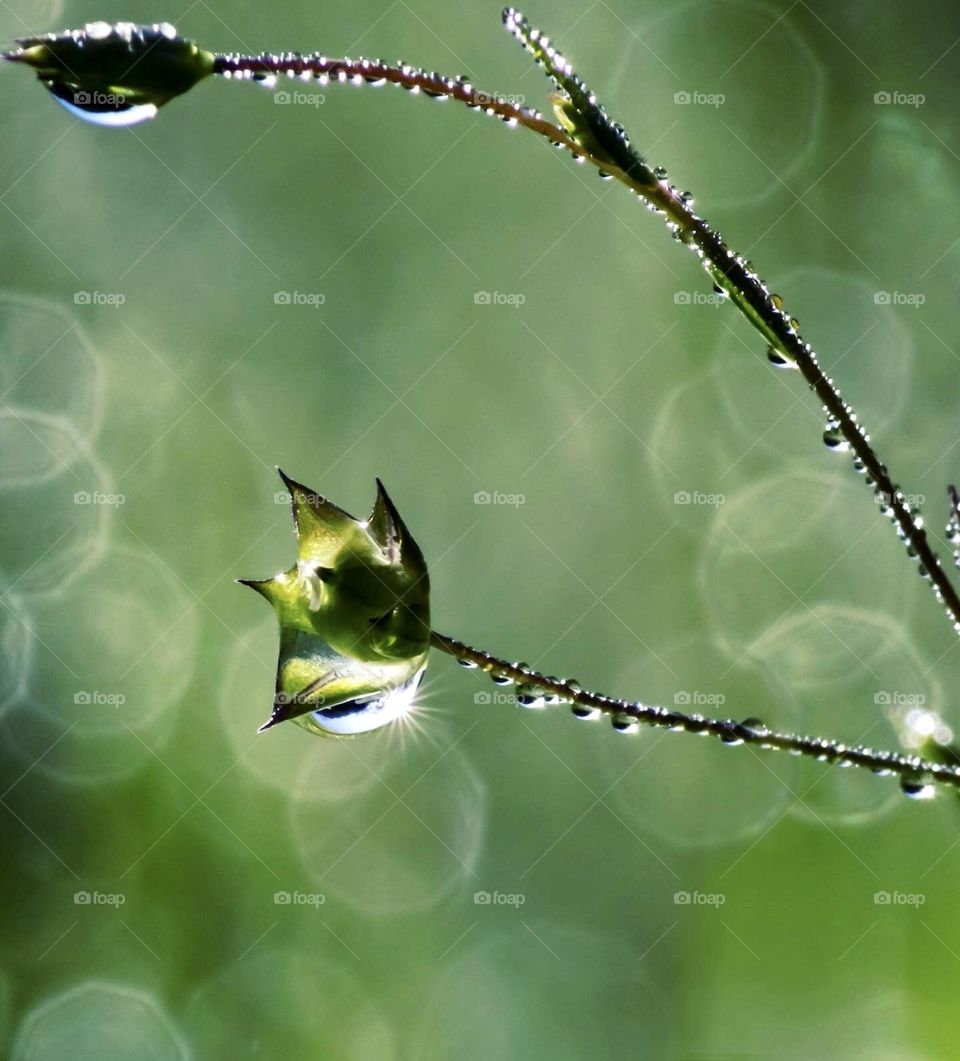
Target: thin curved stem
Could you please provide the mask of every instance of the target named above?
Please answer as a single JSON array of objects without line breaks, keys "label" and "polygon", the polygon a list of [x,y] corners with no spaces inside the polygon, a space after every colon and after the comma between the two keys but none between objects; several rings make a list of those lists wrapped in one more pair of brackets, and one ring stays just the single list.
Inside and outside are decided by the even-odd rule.
[{"label": "thin curved stem", "polygon": [[511,103],[506,97],[479,91],[465,77],[450,77],[401,63],[394,65],[382,60],[291,53],[254,55],[222,54],[214,56],[214,73],[231,78],[262,80],[282,77],[355,84],[391,84],[438,99],[453,99],[514,125],[520,125],[595,166],[604,177],[617,179],[662,216],[676,239],[691,249],[714,281],[765,340],[775,365],[797,368],[820,400],[827,418],[824,441],[831,449],[851,451],[856,470],[864,475],[877,500],[944,608],[956,632],[960,633],[960,596],[929,541],[919,509],[910,506],[872,445],[854,410],[820,367],[815,351],[800,335],[798,322],[783,308],[783,301],[764,284],[750,262],[737,255],[693,208],[693,198],[668,182],[666,171],[652,167],[634,150],[624,129],[610,119],[596,98],[544,35],[514,9],[505,10],[504,24],[543,67],[561,93],[554,103],[563,125],[546,120],[540,112]]},{"label": "thin curved stem", "polygon": [[712,718],[655,705],[615,698],[583,689],[573,680],[546,676],[521,664],[513,663],[433,630],[430,645],[454,657],[465,666],[479,669],[496,678],[508,679],[518,685],[531,687],[584,710],[581,717],[609,716],[618,729],[627,730],[642,725],[717,737],[727,745],[748,745],[767,750],[781,750],[831,764],[863,768],[882,776],[898,776],[905,792],[914,796],[932,794],[931,786],[936,783],[960,789],[960,766],[928,761],[916,756],[844,744],[833,739],[798,735],[772,730],[756,719],[737,720]]}]

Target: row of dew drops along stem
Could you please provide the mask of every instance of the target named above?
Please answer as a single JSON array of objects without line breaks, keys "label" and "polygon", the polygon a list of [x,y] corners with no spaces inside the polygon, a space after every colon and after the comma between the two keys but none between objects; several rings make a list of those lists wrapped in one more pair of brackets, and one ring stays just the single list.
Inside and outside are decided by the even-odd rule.
[{"label": "row of dew drops along stem", "polygon": [[[684,731],[704,736],[717,735],[723,745],[738,746],[749,740],[768,750],[781,750],[777,744],[764,742],[763,738],[772,732],[762,720],[751,716],[740,721],[726,720],[718,725],[698,714],[686,715],[680,712],[603,697],[612,708],[620,707],[622,712],[605,712],[599,707],[580,704],[535,682],[518,682],[494,666],[488,673],[492,681],[499,686],[516,685],[515,704],[524,709],[541,709],[554,704],[569,703],[574,717],[587,721],[599,719],[605,713],[610,714],[611,725],[615,732],[629,734],[637,732],[641,722],[627,710],[639,708],[649,713],[654,725],[676,732]],[[930,712],[921,712],[924,718],[908,719],[902,724],[909,731],[914,743],[925,738],[947,751],[949,758],[953,758],[952,733],[939,717]],[[917,767],[915,772],[901,774],[899,783],[903,794],[914,799],[929,799],[935,795],[936,788],[933,777],[923,771],[923,759],[919,756],[907,756]],[[813,757],[822,762],[830,762],[841,768],[849,768],[855,763],[844,755],[856,749],[828,739],[804,738],[806,743],[815,747]],[[891,776],[896,770],[888,762],[901,758],[900,753],[880,752],[867,748],[863,752],[876,761],[869,769],[878,776]],[[574,679],[545,676],[546,683],[562,684],[578,694],[583,687]],[[510,664],[514,670],[525,672],[535,679],[536,674],[524,661]],[[458,662],[464,669],[475,670],[480,666],[472,659],[458,657]],[[791,747],[786,751],[795,756],[804,754],[799,748]]]},{"label": "row of dew drops along stem", "polygon": [[[748,298],[716,260],[733,259],[745,281],[762,295],[767,310],[780,317],[788,333],[816,366],[814,350],[799,338],[797,321],[784,312],[782,300],[767,289],[749,262],[736,255],[693,211],[693,197],[669,184],[667,171],[660,167],[651,170],[634,151],[622,126],[613,122],[563,57],[518,13],[509,8],[503,15],[507,27],[546,70],[562,92],[555,106],[562,121],[598,166],[602,179],[614,176],[599,165],[606,159],[618,168],[625,162],[624,174],[640,180],[632,188],[650,210],[668,218],[668,212],[644,194],[644,188],[684,216],[685,225],[671,218],[666,223],[673,236],[691,248],[714,279],[716,291],[733,296],[743,307]],[[455,94],[470,106],[501,118],[509,125],[516,125],[519,117],[543,121],[538,112],[512,106],[486,107],[464,77],[448,79],[399,62],[399,76],[384,63],[367,60],[328,60],[322,56],[312,59],[289,55],[253,57],[219,56],[217,72],[226,77],[253,80],[271,89],[276,85],[278,68],[288,76],[328,83],[332,76],[340,83],[376,84],[391,80],[414,93],[421,91],[440,100]],[[564,698],[532,685],[519,688],[517,700],[525,707],[539,706]],[[666,714],[676,723],[668,727],[708,734],[710,725],[698,717]],[[796,362],[782,347],[771,345],[767,356],[777,367],[797,367]],[[839,422],[830,418],[823,440],[831,449],[842,449]],[[727,723],[730,732],[718,734],[728,744],[742,743],[744,738],[735,733],[736,724],[746,727],[752,740],[756,735],[748,724]],[[636,718],[613,714],[613,726],[623,733],[637,728]],[[886,513],[894,518],[900,538],[907,538],[890,498],[880,498]],[[868,440],[850,406],[843,407],[866,444]],[[910,513],[916,533],[923,533],[922,516],[913,508]],[[607,152],[597,133],[598,126],[603,139],[612,139],[618,158]],[[600,712],[574,705],[578,717],[589,718]],[[862,460],[854,457],[855,470],[866,473]],[[701,243],[713,244],[713,255],[708,255]],[[835,747],[822,758],[837,758]],[[897,503],[905,500],[899,490],[894,490]],[[920,574],[929,581],[930,575],[921,565]],[[943,604],[941,590],[934,584],[934,591]],[[570,148],[563,140],[554,140],[557,146]],[[908,541],[908,555],[917,556]],[[164,27],[168,36],[174,33],[172,27]],[[849,760],[839,758],[841,765],[850,765]],[[952,519],[951,530],[956,530],[957,519]]]},{"label": "row of dew drops along stem", "polygon": [[400,58],[393,65],[382,59],[331,59],[324,55],[304,56],[293,53],[259,56],[219,55],[220,67],[217,72],[226,79],[248,80],[273,91],[282,78],[326,86],[331,83],[379,87],[389,82],[413,95],[420,94],[439,102],[455,97],[463,101],[469,108],[498,118],[510,127],[516,127],[522,119],[541,122],[545,119],[539,111],[508,102],[505,97],[494,97],[476,92],[471,78],[463,74],[450,77],[410,65]]},{"label": "row of dew drops along stem", "polygon": [[[714,293],[723,298],[742,297],[715,262],[709,258],[692,231],[692,226],[699,226],[704,237],[712,237],[720,253],[736,263],[745,279],[764,299],[767,309],[780,318],[788,334],[798,342],[813,365],[819,367],[815,351],[799,334],[799,321],[785,310],[782,297],[770,291],[751,262],[738,255],[724,243],[719,232],[713,233],[704,219],[693,212],[694,199],[690,192],[681,192],[669,183],[667,169],[657,166],[652,172],[660,190],[681,206],[691,226],[686,228],[671,218],[665,222],[674,238],[685,243],[697,256],[714,281]],[[583,111],[606,127],[627,154],[638,161],[623,127],[610,119],[596,97],[573,70],[571,64],[519,12],[509,9],[503,13],[506,26],[568,97],[584,119]],[[904,506],[907,498],[895,483],[890,497],[872,478],[860,457],[854,454],[853,467],[872,486],[882,514],[889,518],[921,578],[930,584],[938,602],[944,606],[955,632],[960,634],[960,623],[946,604],[941,590],[924,564],[919,562],[917,553],[897,515],[894,501]],[[826,447],[835,452],[849,452],[852,448],[842,431],[839,421],[824,407],[827,420],[822,438]],[[947,528],[948,541],[953,546],[956,565],[960,570],[960,501],[951,486],[951,513]],[[771,343],[767,350],[768,361],[777,368],[798,370],[796,358],[781,345]],[[914,504],[907,509],[915,535],[925,536],[923,516]],[[845,402],[844,411],[865,443],[869,445],[870,437],[859,424],[857,413]],[[634,192],[651,212],[667,218],[667,212],[644,195],[641,188],[633,187]],[[833,380],[824,374],[824,381],[835,391]],[[601,178],[611,179],[612,175],[600,169]],[[880,467],[885,475],[887,468],[882,463]]]}]

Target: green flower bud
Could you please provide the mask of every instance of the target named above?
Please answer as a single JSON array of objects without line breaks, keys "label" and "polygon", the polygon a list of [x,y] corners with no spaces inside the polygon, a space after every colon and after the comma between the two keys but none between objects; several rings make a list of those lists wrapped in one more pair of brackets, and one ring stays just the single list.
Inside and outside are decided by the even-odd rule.
[{"label": "green flower bud", "polygon": [[3,53],[3,58],[33,67],[41,81],[70,112],[87,121],[103,125],[129,125],[154,117],[160,106],[186,91],[214,70],[214,56],[192,42],[179,37],[174,27],[166,23],[148,26],[124,22],[113,24],[98,22],[87,24],[82,30],[18,39],[18,50]]},{"label": "green flower bud", "polygon": [[280,626],[280,647],[273,713],[262,729],[293,718],[315,733],[331,736],[352,736],[384,725],[403,714],[409,707],[426,665],[430,631],[428,574],[423,557],[379,479],[376,501],[369,520],[359,521],[325,498],[280,473],[291,497],[299,553],[295,566],[266,580],[240,580],[263,595],[274,607]]}]

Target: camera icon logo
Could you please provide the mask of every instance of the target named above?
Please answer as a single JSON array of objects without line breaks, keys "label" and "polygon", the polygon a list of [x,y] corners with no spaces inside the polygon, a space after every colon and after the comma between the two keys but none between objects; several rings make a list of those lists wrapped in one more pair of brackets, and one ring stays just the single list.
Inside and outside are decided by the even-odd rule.
[{"label": "camera icon logo", "polygon": [[492,501],[492,496],[490,492],[486,491],[477,491],[473,496],[474,504],[483,505],[489,505]]},{"label": "camera icon logo", "polygon": [[89,905],[92,901],[91,893],[84,891],[79,891],[74,894],[73,900],[76,905]]},{"label": "camera icon logo", "polygon": [[475,693],[473,698],[476,705],[490,705],[493,701],[493,697],[491,692],[482,690]]},{"label": "camera icon logo", "polygon": [[285,105],[291,103],[291,95],[289,92],[281,90],[274,93],[273,98],[275,104]]},{"label": "camera icon logo", "polygon": [[679,691],[675,693],[673,698],[675,705],[690,705],[692,701],[691,694],[687,691]]},{"label": "camera icon logo", "polygon": [[92,300],[91,293],[86,291],[79,291],[74,293],[73,302],[77,305],[90,305]]},{"label": "camera icon logo", "polygon": [[474,894],[474,901],[475,905],[489,905],[491,902],[491,893],[484,891],[479,891]]},{"label": "camera icon logo", "polygon": [[290,291],[278,291],[273,293],[273,301],[275,305],[290,305],[292,301],[292,297]]},{"label": "camera icon logo", "polygon": [[879,291],[874,293],[873,300],[875,305],[886,306],[892,304],[892,297],[890,292]]},{"label": "camera icon logo", "polygon": [[279,891],[274,893],[273,900],[276,905],[289,905],[291,902],[291,893],[284,891]]},{"label": "camera icon logo", "polygon": [[879,91],[874,94],[874,104],[887,105],[891,103],[891,93],[887,91]]},{"label": "camera icon logo", "polygon": [[673,900],[675,905],[690,905],[691,901],[691,894],[686,891],[679,891],[674,893]]},{"label": "camera icon logo", "polygon": [[687,105],[691,103],[691,93],[688,91],[678,91],[673,95],[674,104]]},{"label": "camera icon logo", "polygon": [[680,505],[687,505],[691,504],[692,498],[691,494],[687,491],[678,491],[673,494],[673,503]]},{"label": "camera icon logo", "polygon": [[490,305],[492,301],[491,293],[486,291],[479,291],[474,293],[473,298],[474,304],[479,305]]}]

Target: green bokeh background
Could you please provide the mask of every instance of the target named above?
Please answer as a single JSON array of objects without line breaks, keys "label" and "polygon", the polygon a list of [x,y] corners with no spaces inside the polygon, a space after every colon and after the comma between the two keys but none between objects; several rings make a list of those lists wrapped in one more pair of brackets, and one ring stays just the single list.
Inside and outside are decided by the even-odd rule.
[{"label": "green bokeh background", "polygon": [[[15,68],[3,70],[0,488],[2,495],[0,734],[3,862],[0,1031],[14,1059],[83,1058],[955,1058],[953,1018],[960,975],[960,809],[950,797],[910,804],[891,782],[664,733],[625,738],[555,712],[521,713],[443,658],[432,660],[417,726],[351,743],[318,741],[292,726],[255,736],[270,705],[277,632],[263,602],[230,581],[286,568],[294,546],[274,464],[363,516],[382,477],[430,561],[437,628],[616,694],[683,703],[883,747],[895,746],[905,703],[920,702],[956,727],[957,641],[846,461],[820,447],[821,416],[799,378],[769,369],[759,341],[730,309],[700,303],[707,279],[632,198],[518,129],[390,89],[323,88],[319,105],[283,104],[253,86],[210,82],[130,132],[79,125]],[[599,2],[534,8],[611,110],[785,298],[906,490],[922,495],[933,536],[945,521],[944,484],[958,475],[960,135],[956,105],[960,20],[950,4],[702,3]],[[0,9],[0,39],[105,18],[168,20],[213,50],[308,49],[402,57],[546,107],[546,82],[501,30],[496,5],[364,0],[348,5],[103,5],[11,0]],[[522,306],[477,303],[477,292],[523,295]],[[923,94],[923,104],[875,103],[876,92]],[[323,305],[277,303],[277,292],[323,295]],[[481,492],[523,496],[522,504],[477,504]],[[523,899],[478,904],[478,891]],[[75,504],[82,492],[123,502]],[[877,904],[876,892],[921,898]]]}]

